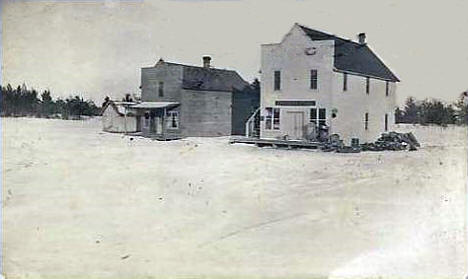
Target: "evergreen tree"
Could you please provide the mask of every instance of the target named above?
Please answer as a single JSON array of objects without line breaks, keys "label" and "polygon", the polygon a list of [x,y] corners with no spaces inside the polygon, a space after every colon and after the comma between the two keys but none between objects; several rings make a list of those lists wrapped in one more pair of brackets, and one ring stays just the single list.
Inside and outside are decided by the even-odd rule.
[{"label": "evergreen tree", "polygon": [[405,123],[404,120],[404,111],[402,111],[398,106],[395,111],[395,122],[396,124],[401,123]]},{"label": "evergreen tree", "polygon": [[454,104],[454,109],[455,113],[456,123],[460,125],[467,125],[468,123],[468,90],[467,92],[463,92],[458,99]]},{"label": "evergreen tree", "polygon": [[419,109],[413,97],[408,97],[405,103],[404,114],[402,123],[418,123],[419,117]]}]

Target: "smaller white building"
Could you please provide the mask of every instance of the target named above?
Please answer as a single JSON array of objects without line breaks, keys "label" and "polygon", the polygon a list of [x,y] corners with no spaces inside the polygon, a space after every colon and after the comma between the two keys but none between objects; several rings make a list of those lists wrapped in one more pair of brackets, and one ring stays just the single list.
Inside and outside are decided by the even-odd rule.
[{"label": "smaller white building", "polygon": [[136,113],[131,109],[129,107],[138,103],[133,102],[126,102],[110,101],[103,107],[102,118],[103,130],[107,132],[123,133],[136,132],[140,131],[138,123]]}]

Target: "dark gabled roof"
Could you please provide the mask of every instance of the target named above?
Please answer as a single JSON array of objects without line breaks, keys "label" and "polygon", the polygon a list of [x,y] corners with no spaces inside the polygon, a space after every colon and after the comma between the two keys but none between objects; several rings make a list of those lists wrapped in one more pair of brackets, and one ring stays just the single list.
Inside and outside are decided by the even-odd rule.
[{"label": "dark gabled roof", "polygon": [[391,71],[366,44],[362,44],[345,39],[300,25],[298,26],[313,40],[334,40],[335,44],[334,63],[334,67],[339,71],[349,72],[396,82],[401,81]]},{"label": "dark gabled roof", "polygon": [[183,73],[182,88],[192,90],[221,91],[231,92],[234,90],[243,90],[250,85],[235,71],[222,69],[201,67],[181,64],[166,62],[161,62],[167,65],[179,66],[183,67]]}]

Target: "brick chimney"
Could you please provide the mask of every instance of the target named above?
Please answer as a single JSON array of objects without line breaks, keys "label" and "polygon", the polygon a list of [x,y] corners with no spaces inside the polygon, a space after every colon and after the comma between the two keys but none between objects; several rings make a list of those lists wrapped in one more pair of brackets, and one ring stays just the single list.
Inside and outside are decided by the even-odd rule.
[{"label": "brick chimney", "polygon": [[203,61],[203,67],[206,68],[210,68],[210,64],[211,58],[210,56],[204,56],[202,57]]},{"label": "brick chimney", "polygon": [[358,40],[361,45],[367,44],[366,43],[366,34],[364,33],[359,33],[358,36]]}]

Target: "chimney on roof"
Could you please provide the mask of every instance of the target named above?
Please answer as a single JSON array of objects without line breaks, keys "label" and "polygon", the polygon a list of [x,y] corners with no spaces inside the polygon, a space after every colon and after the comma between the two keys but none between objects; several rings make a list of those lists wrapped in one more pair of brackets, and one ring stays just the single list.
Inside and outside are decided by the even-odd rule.
[{"label": "chimney on roof", "polygon": [[164,62],[163,58],[160,58],[156,64],[156,66],[162,64],[164,64]]},{"label": "chimney on roof", "polygon": [[366,34],[364,33],[359,33],[358,36],[358,40],[361,45],[367,44],[366,43]]},{"label": "chimney on roof", "polygon": [[203,56],[203,67],[206,68],[210,68],[210,64],[211,58],[210,56]]}]

